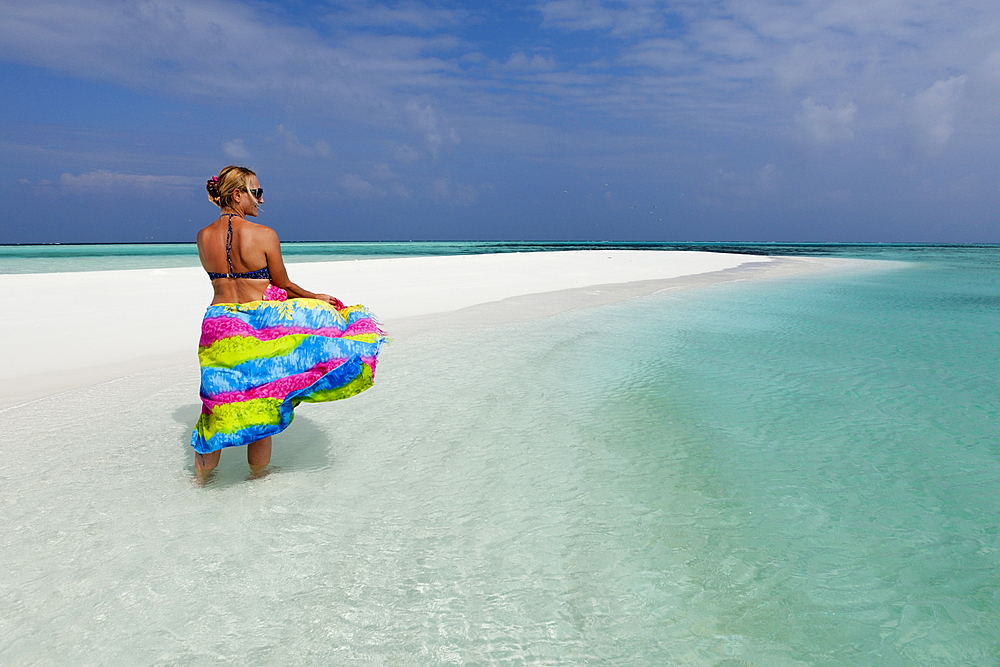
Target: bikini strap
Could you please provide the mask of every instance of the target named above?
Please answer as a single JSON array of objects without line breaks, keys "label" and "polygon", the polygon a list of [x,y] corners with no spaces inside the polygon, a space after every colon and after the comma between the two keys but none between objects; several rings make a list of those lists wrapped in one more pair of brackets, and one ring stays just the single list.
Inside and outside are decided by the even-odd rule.
[{"label": "bikini strap", "polygon": [[228,223],[228,229],[226,245],[227,259],[229,271],[227,277],[232,278],[234,273],[231,258],[231,249],[233,232],[232,225],[232,218],[236,214],[228,214],[229,218]]}]

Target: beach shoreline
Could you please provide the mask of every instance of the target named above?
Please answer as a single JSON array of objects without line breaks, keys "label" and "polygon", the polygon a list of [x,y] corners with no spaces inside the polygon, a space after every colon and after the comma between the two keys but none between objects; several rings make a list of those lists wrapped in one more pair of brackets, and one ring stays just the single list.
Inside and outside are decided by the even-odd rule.
[{"label": "beach shoreline", "polygon": [[[394,338],[429,331],[541,318],[576,309],[602,305],[663,291],[846,267],[862,260],[775,257],[680,251],[592,251],[579,251],[380,259],[290,265],[292,279],[310,289],[329,290],[349,303],[361,301],[375,312]],[[197,367],[196,351],[201,317],[212,292],[201,269],[170,269],[138,269],[81,273],[15,274],[0,276],[0,302],[13,318],[0,351],[0,411],[49,396],[176,364]]]}]

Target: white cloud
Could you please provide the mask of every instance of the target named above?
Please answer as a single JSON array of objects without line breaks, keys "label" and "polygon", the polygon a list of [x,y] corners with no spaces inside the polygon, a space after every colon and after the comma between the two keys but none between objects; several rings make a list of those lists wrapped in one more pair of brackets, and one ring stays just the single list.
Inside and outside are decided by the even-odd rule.
[{"label": "white cloud", "polygon": [[854,136],[852,126],[857,114],[857,106],[852,102],[842,103],[831,108],[817,103],[813,97],[809,97],[801,102],[801,111],[795,115],[795,121],[807,140],[818,145],[824,145],[853,140]]},{"label": "white cloud", "polygon": [[431,153],[436,157],[444,141],[456,144],[460,143],[457,131],[451,127],[443,127],[438,118],[438,114],[430,104],[422,101],[413,100],[406,106],[416,128],[421,131]]},{"label": "white cloud", "polygon": [[[671,166],[673,157],[740,136],[769,143],[768,152],[787,135],[790,121],[803,141],[826,146],[856,143],[856,154],[871,156],[879,143],[904,156],[914,135],[927,145],[953,145],[957,131],[988,137],[996,96],[985,82],[1000,76],[995,37],[1000,31],[1000,14],[981,0],[919,2],[912,0],[787,0],[542,0],[532,9],[498,9],[488,3],[463,11],[439,2],[365,2],[301,3],[285,14],[272,3],[248,3],[238,0],[45,0],[8,2],[0,13],[0,59],[115,84],[184,100],[252,96],[255,108],[296,114],[302,127],[320,127],[319,120],[344,128],[325,137],[333,146],[280,127],[275,145],[294,154],[318,158],[340,153],[341,137],[387,137],[385,156],[396,168],[430,154],[442,162],[460,138],[470,156],[496,155],[582,164],[611,154],[660,153]],[[398,179],[383,179],[361,167],[348,167],[357,180],[338,181],[345,192],[360,196],[392,195]],[[247,146],[235,138],[222,149],[232,160],[248,160]],[[755,167],[739,175],[742,187],[764,186]],[[138,163],[120,160],[96,163],[126,172]],[[496,18],[498,29],[486,38],[482,27]],[[512,20],[524,31],[506,36]],[[96,164],[62,159],[61,165]],[[777,165],[782,156],[764,152]],[[209,145],[215,151],[225,134]],[[957,83],[968,72],[968,84]]]},{"label": "white cloud", "polygon": [[650,38],[625,51],[622,57],[623,61],[629,64],[636,64],[667,71],[692,67],[691,56],[686,51],[684,43],[679,39],[657,38]]},{"label": "white cloud", "polygon": [[[145,90],[155,84],[158,93],[210,99],[245,94],[252,79],[255,101],[368,125],[416,128],[432,154],[461,138],[491,141],[500,126],[519,135],[496,141],[529,147],[534,134],[564,134],[557,110],[571,107],[583,121],[604,128],[625,117],[637,134],[655,134],[659,124],[718,133],[773,126],[787,102],[774,88],[801,98],[857,100],[870,119],[870,96],[918,89],[930,69],[942,71],[936,78],[972,70],[994,49],[1000,18],[979,0],[930,3],[907,0],[841,0],[836,3],[757,0],[551,0],[536,5],[538,26],[566,32],[600,31],[620,39],[621,51],[588,42],[587,35],[546,37],[544,56],[515,50],[503,69],[483,60],[478,26],[492,18],[488,7],[465,10],[424,2],[339,2],[303,11],[308,20],[290,21],[281,13],[268,14],[268,3],[247,4],[238,0],[75,0],[8,3],[0,14],[0,58]],[[323,157],[323,143],[289,142],[290,151]],[[886,125],[899,124],[909,112],[882,104]],[[853,122],[832,127],[840,138],[854,132]],[[593,62],[615,69],[598,71]],[[802,109],[804,124],[813,110]]]},{"label": "white cloud", "polygon": [[389,142],[389,145],[392,151],[394,159],[399,162],[408,163],[416,161],[419,157],[419,153],[414,147],[407,144],[397,144],[393,142]]},{"label": "white cloud", "polygon": [[449,179],[442,177],[432,183],[432,191],[438,196],[444,198],[450,197],[451,191],[451,187]]},{"label": "white cloud", "polygon": [[543,25],[557,27],[567,31],[606,30],[616,35],[628,35],[651,30],[660,25],[667,8],[667,3],[653,0],[634,0],[623,2],[604,3],[599,0],[553,0],[539,5],[539,10],[543,17]]},{"label": "white cloud", "polygon": [[397,177],[395,173],[391,169],[387,163],[376,163],[372,169],[372,177],[377,180],[383,181],[396,179]]},{"label": "white cloud", "polygon": [[762,168],[754,170],[715,168],[713,173],[716,193],[723,194],[727,198],[736,198],[744,200],[772,192],[776,189],[781,180],[781,174],[775,165],[767,162]]},{"label": "white cloud", "polygon": [[516,70],[527,70],[546,71],[551,70],[556,66],[553,57],[547,57],[537,54],[530,58],[520,51],[512,54],[504,65],[505,69]]},{"label": "white cloud", "polygon": [[994,88],[1000,87],[1000,51],[994,51],[987,56],[977,69],[981,77],[986,84]]},{"label": "white cloud", "polygon": [[914,97],[913,109],[914,119],[921,139],[930,147],[939,148],[947,144],[954,131],[954,118],[957,107],[961,101],[968,78],[966,74],[939,81]]},{"label": "white cloud", "polygon": [[543,25],[556,26],[566,30],[579,30],[608,29],[615,25],[617,13],[604,7],[598,0],[555,0],[542,4],[539,8],[543,16]]},{"label": "white cloud", "polygon": [[437,179],[432,183],[431,190],[432,194],[437,198],[446,200],[452,203],[462,205],[474,203],[478,195],[477,189],[471,186],[453,182],[448,177],[442,177]]},{"label": "white cloud", "polygon": [[250,154],[242,139],[234,139],[223,144],[222,146],[224,154],[229,158],[235,160],[245,160],[250,158]]},{"label": "white cloud", "polygon": [[347,174],[340,180],[340,185],[350,196],[360,199],[367,199],[378,198],[386,196],[386,191],[382,188],[374,185],[368,181],[354,174]]},{"label": "white cloud", "polygon": [[696,23],[689,39],[696,44],[699,51],[714,56],[722,56],[735,59],[758,58],[765,55],[763,46],[759,37],[754,31],[741,22],[732,20],[732,17],[706,17]]},{"label": "white cloud", "polygon": [[758,185],[761,190],[766,191],[772,191],[776,186],[780,176],[776,166],[768,162],[758,173]]},{"label": "white cloud", "polygon": [[138,89],[211,100],[229,97],[241,99],[252,92],[255,103],[290,104],[332,117],[391,122],[404,102],[393,87],[427,84],[459,71],[457,65],[438,56],[462,48],[463,41],[449,35],[414,36],[370,33],[343,33],[332,39],[314,29],[266,13],[266,7],[233,0],[147,0],[139,3],[132,0],[40,0],[5,5],[0,14],[0,60],[28,63],[84,78],[108,81]]},{"label": "white cloud", "polygon": [[417,2],[401,2],[392,7],[381,4],[362,6],[352,2],[343,5],[347,11],[346,15],[335,14],[332,20],[338,24],[348,24],[372,28],[387,28],[414,29],[426,31],[456,26],[468,19],[468,12],[427,6]]},{"label": "white cloud", "polygon": [[287,130],[283,124],[278,124],[276,132],[277,138],[282,144],[286,151],[291,154],[302,157],[317,157],[328,158],[332,156],[332,151],[329,145],[324,141],[317,141],[312,147],[302,144],[296,136],[291,131]]},{"label": "white cloud", "polygon": [[77,194],[103,194],[114,193],[126,195],[141,191],[146,192],[188,190],[198,185],[198,180],[190,177],[173,175],[144,175],[120,173],[100,170],[77,174],[63,173],[59,180],[60,187],[65,191]]},{"label": "white cloud", "polygon": [[[412,194],[411,190],[399,183],[399,177],[391,168],[388,163],[381,162],[373,165],[370,171],[370,177],[365,179],[353,174],[345,176],[341,181],[341,186],[353,196],[360,198],[384,197],[388,193],[403,198],[409,198]],[[381,184],[377,186],[374,181]]]}]

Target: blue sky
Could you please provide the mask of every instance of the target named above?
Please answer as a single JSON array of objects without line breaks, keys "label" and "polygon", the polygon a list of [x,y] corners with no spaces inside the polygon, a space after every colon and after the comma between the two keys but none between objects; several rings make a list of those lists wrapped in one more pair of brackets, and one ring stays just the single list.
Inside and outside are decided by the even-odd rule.
[{"label": "blue sky", "polygon": [[217,214],[204,193],[204,180],[231,162],[255,169],[266,192],[261,221],[275,228],[283,240],[642,240],[999,242],[1000,4],[978,0],[710,0],[542,0],[538,2],[245,2],[225,0],[30,0],[0,0],[0,243],[187,241]]}]

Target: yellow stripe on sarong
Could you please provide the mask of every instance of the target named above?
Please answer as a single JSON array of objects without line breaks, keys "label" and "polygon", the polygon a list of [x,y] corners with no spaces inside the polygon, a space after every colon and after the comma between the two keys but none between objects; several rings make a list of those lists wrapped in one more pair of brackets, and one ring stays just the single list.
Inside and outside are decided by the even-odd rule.
[{"label": "yellow stripe on sarong", "polygon": [[292,334],[268,341],[262,341],[251,336],[234,336],[217,340],[208,346],[199,348],[198,356],[202,367],[208,367],[231,368],[247,361],[290,355],[310,334]]}]

